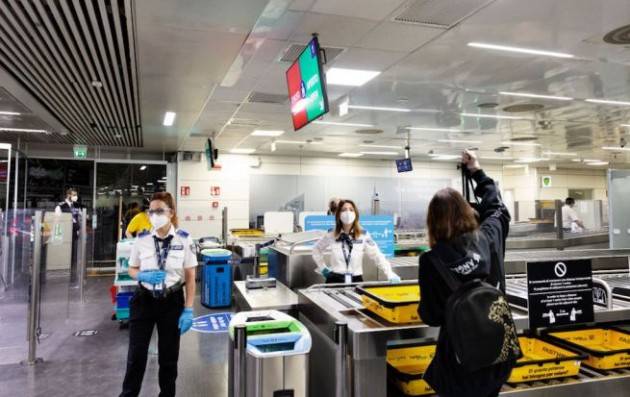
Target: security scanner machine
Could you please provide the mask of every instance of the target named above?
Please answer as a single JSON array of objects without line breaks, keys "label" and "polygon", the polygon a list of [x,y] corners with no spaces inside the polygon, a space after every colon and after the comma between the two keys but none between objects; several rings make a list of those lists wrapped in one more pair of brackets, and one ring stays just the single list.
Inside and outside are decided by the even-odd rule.
[{"label": "security scanner machine", "polygon": [[304,325],[289,315],[276,311],[253,311],[237,313],[232,319],[229,326],[230,341],[229,358],[229,397],[308,397],[309,353],[311,349],[311,335]]}]

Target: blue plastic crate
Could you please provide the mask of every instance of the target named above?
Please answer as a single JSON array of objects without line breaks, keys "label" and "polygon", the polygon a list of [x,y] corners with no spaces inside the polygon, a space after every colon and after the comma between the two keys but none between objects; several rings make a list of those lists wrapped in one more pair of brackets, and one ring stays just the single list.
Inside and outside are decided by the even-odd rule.
[{"label": "blue plastic crate", "polygon": [[116,296],[116,309],[128,309],[129,307],[129,302],[132,297],[135,294],[132,292],[119,292]]},{"label": "blue plastic crate", "polygon": [[202,281],[201,302],[204,306],[212,308],[231,306],[232,298],[232,271],[231,264],[228,263],[224,264],[211,264],[203,265],[202,272]]}]

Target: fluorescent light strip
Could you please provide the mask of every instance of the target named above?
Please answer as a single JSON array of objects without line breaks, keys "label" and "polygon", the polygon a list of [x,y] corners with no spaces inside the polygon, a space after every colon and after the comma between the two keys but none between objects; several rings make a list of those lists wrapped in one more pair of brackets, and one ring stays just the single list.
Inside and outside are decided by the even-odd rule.
[{"label": "fluorescent light strip", "polygon": [[561,96],[554,96],[535,94],[530,93],[508,92],[500,92],[501,95],[510,96],[533,98],[548,99],[552,100],[569,101],[574,100],[574,98]]},{"label": "fluorescent light strip", "polygon": [[612,105],[621,106],[630,106],[630,102],[624,101],[607,100],[603,99],[585,99],[586,102],[600,104]]},{"label": "fluorescent light strip", "polygon": [[389,149],[393,149],[400,150],[401,146],[380,145],[366,144],[361,144],[360,147],[372,148]]},{"label": "fluorescent light strip", "polygon": [[619,126],[623,127],[630,128],[630,124],[622,124]]},{"label": "fluorescent light strip", "polygon": [[243,148],[235,148],[230,150],[230,153],[235,154],[251,154],[255,152],[256,151],[255,149]]},{"label": "fluorescent light strip", "polygon": [[164,116],[163,125],[166,126],[171,126],[173,125],[175,120],[176,114],[175,112],[167,111]]},{"label": "fluorescent light strip", "polygon": [[483,141],[471,140],[466,140],[448,139],[440,139],[442,140],[438,140],[438,142],[443,143],[452,143],[471,144],[481,144],[482,142]]},{"label": "fluorescent light strip", "polygon": [[278,144],[295,144],[304,145],[308,143],[305,141],[301,141],[283,140],[276,140],[275,142]]},{"label": "fluorescent light strip", "polygon": [[548,152],[543,152],[543,155],[563,156],[575,156],[579,155],[577,153],[563,152],[556,152],[546,151]]},{"label": "fluorescent light strip", "polygon": [[583,161],[587,163],[594,162],[600,162],[603,160],[595,159],[584,159]]},{"label": "fluorescent light strip", "polygon": [[41,129],[31,129],[13,128],[0,128],[0,131],[15,132],[34,133],[42,133],[47,134],[50,132],[49,131]]},{"label": "fluorescent light strip", "polygon": [[283,135],[286,132],[282,130],[254,130],[251,134],[251,136],[268,137],[275,137]]},{"label": "fluorescent light strip", "polygon": [[523,158],[515,160],[515,163],[521,163],[526,164],[530,163],[539,162],[546,160],[547,159],[537,158]]},{"label": "fluorescent light strip", "polygon": [[399,152],[394,152],[382,151],[384,152],[376,151],[362,151],[361,154],[366,155],[377,155],[392,156],[399,155]]},{"label": "fluorescent light strip", "polygon": [[600,149],[614,151],[630,151],[630,148],[626,147],[623,147],[623,148],[619,146],[616,147],[612,146],[605,146]]},{"label": "fluorescent light strip", "polygon": [[436,154],[429,155],[429,157],[434,160],[444,160],[444,161],[460,159],[462,157],[459,155],[455,155],[437,154]]},{"label": "fluorescent light strip", "polygon": [[511,146],[515,146],[534,147],[538,147],[542,145],[540,143],[526,142],[517,142],[509,141],[505,141],[501,143],[502,145]]},{"label": "fluorescent light strip", "polygon": [[530,118],[526,118],[517,116],[513,116],[497,115],[488,114],[466,113],[461,113],[460,115],[464,117],[485,118],[501,119],[516,120],[531,120]]},{"label": "fluorescent light strip", "polygon": [[365,84],[380,74],[380,71],[376,71],[352,69],[338,68],[332,67],[326,73],[326,83],[329,85],[352,86],[357,87]]},{"label": "fluorescent light strip", "polygon": [[0,111],[0,115],[17,116],[21,115],[22,114],[18,112],[4,111]]},{"label": "fluorescent light strip", "polygon": [[313,121],[313,124],[326,125],[338,126],[359,127],[366,127],[364,128],[374,127],[374,125],[372,124],[352,123],[338,122],[318,121]]},{"label": "fluorescent light strip", "polygon": [[520,53],[533,55],[537,55],[553,57],[562,58],[574,58],[575,56],[571,54],[552,51],[541,50],[526,48],[501,45],[486,43],[475,42],[467,43],[469,47],[479,48],[502,51]]},{"label": "fluorescent light strip", "polygon": [[348,105],[348,109],[367,110],[383,111],[398,112],[411,112],[411,109],[404,108],[384,107],[369,106],[357,105]]},{"label": "fluorescent light strip", "polygon": [[363,153],[341,153],[337,156],[342,157],[351,158],[355,158],[362,157],[363,155]]},{"label": "fluorescent light strip", "polygon": [[587,165],[592,166],[602,166],[610,164],[608,163],[610,162],[601,161],[599,162],[593,162],[587,163]]},{"label": "fluorescent light strip", "polygon": [[502,166],[505,168],[525,168],[528,166],[525,164],[511,164],[513,165],[508,165]]},{"label": "fluorescent light strip", "polygon": [[456,133],[463,132],[460,130],[448,129],[444,128],[440,128],[422,127],[408,127],[405,129],[417,131],[438,132],[449,132]]}]

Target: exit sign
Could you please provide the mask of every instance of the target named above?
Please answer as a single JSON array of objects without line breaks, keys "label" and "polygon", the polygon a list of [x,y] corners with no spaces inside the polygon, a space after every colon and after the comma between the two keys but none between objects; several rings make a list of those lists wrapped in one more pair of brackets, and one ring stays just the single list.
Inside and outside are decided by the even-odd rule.
[{"label": "exit sign", "polygon": [[88,149],[86,145],[74,145],[73,152],[75,160],[76,159],[86,159],[87,157],[87,153]]}]

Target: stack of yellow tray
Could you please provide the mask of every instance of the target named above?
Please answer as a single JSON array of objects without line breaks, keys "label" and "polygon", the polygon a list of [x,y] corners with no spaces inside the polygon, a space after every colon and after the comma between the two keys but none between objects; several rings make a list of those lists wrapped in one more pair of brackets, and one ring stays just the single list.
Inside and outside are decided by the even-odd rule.
[{"label": "stack of yellow tray", "polygon": [[363,304],[366,309],[374,313],[380,317],[392,323],[414,323],[421,322],[418,313],[418,308],[420,296],[419,284],[412,284],[410,285],[398,285],[367,287],[358,287],[357,292],[361,295]]},{"label": "stack of yellow tray", "polygon": [[423,375],[434,357],[436,348],[435,344],[410,343],[387,348],[388,379],[404,394],[408,396],[416,396],[433,394],[435,393],[426,381],[423,380]]},{"label": "stack of yellow tray", "polygon": [[556,340],[580,351],[586,353],[587,359],[583,362],[589,367],[602,370],[610,370],[630,367],[630,333],[620,329],[611,328],[598,327],[578,330],[557,332],[549,332],[548,334],[551,340]]},{"label": "stack of yellow tray", "polygon": [[265,233],[261,230],[255,229],[231,229],[230,232],[234,237],[263,237]]},{"label": "stack of yellow tray", "polygon": [[507,382],[508,383],[516,383],[537,381],[576,376],[579,372],[581,364],[581,360],[586,357],[570,350],[555,345],[537,338],[527,337],[522,336],[518,338],[524,356],[518,360]]}]

